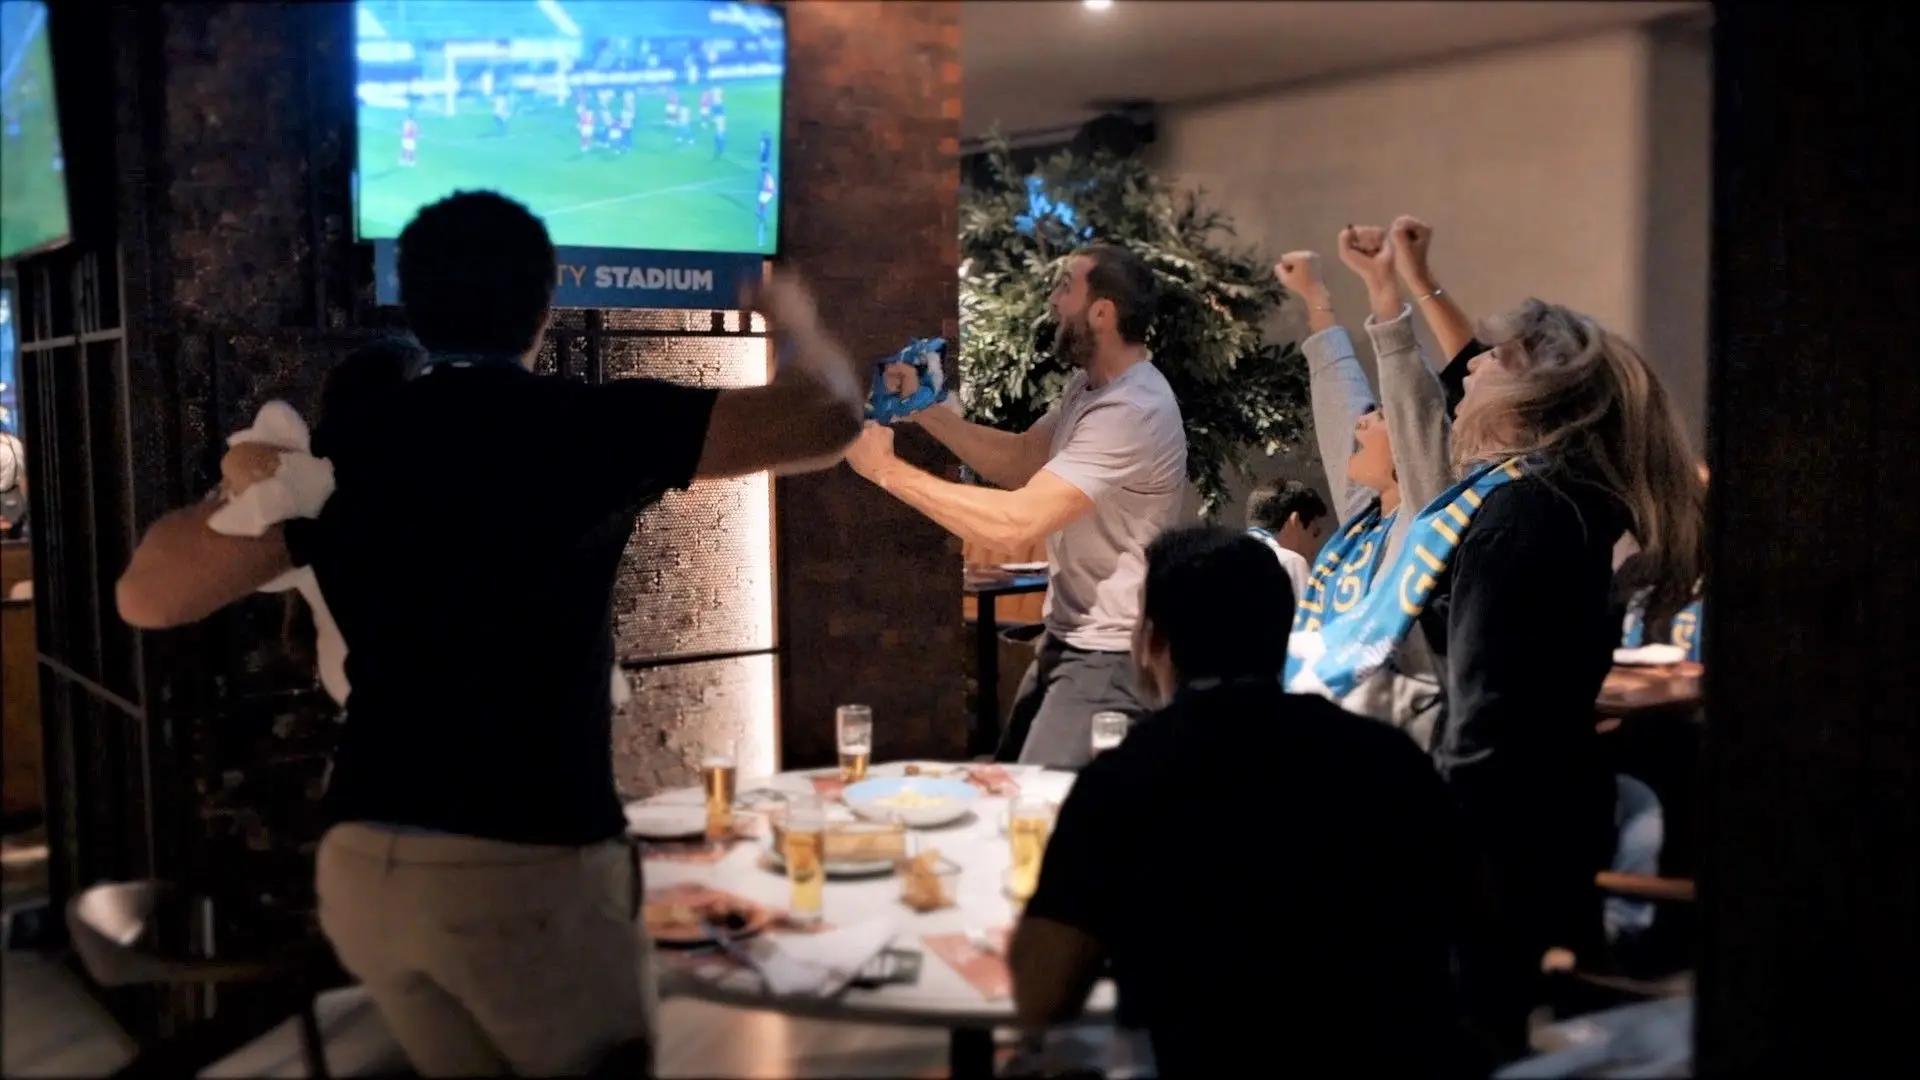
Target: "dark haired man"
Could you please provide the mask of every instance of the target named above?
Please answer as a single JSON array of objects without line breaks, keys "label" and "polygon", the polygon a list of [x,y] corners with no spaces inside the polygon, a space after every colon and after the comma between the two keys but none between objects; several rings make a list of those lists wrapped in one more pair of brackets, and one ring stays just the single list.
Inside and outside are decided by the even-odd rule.
[{"label": "dark haired man", "polygon": [[895,457],[891,428],[871,424],[846,455],[853,469],[960,537],[999,551],[1018,550],[1046,541],[1050,577],[1044,612],[1046,633],[1019,689],[999,757],[1055,767],[1077,767],[1092,758],[1090,719],[1099,710],[1144,715],[1126,653],[1136,621],[1147,544],[1179,516],[1185,488],[1187,448],[1178,402],[1146,346],[1158,295],[1152,272],[1136,255],[1114,245],[1094,245],[1073,254],[1050,300],[1058,325],[1054,347],[1079,367],[1054,409],[1022,434],[967,423],[954,411],[935,407],[912,418],[998,489],[945,482]]},{"label": "dark haired man", "polygon": [[1281,563],[1291,580],[1296,601],[1305,592],[1312,567],[1332,523],[1326,504],[1312,487],[1298,481],[1272,481],[1255,488],[1249,495],[1247,509],[1248,530],[1269,546]]},{"label": "dark haired man", "polygon": [[[1057,816],[1036,892],[1023,911],[1009,954],[1020,1026],[1034,1032],[1074,1019],[1108,963],[1118,989],[1121,1026],[1147,1032],[1160,1076],[1234,1076],[1256,1061],[1352,1075],[1461,1075],[1487,1066],[1468,1055],[1450,966],[1463,923],[1469,878],[1456,819],[1446,788],[1424,753],[1397,730],[1314,697],[1285,694],[1280,684],[1289,633],[1292,597],[1284,572],[1256,538],[1217,527],[1186,527],[1163,534],[1149,546],[1133,655],[1142,690],[1160,709],[1082,771]],[[1192,874],[1142,874],[1142,865],[1173,851]],[[1267,832],[1271,850],[1248,851],[1245,825]]]},{"label": "dark haired man", "polygon": [[[332,823],[316,859],[321,924],[344,964],[363,983],[421,1075],[583,1075],[617,1045],[629,1051],[652,1034],[649,947],[636,923],[640,881],[611,772],[611,585],[641,508],[694,480],[829,466],[859,430],[869,365],[852,363],[821,329],[806,291],[777,279],[761,290],[760,307],[794,359],[764,387],[712,391],[635,378],[598,385],[532,375],[531,362],[549,320],[557,260],[544,226],[522,206],[492,193],[461,193],[424,209],[400,236],[398,267],[403,302],[426,357],[423,372],[356,411],[351,428],[316,431],[335,467],[337,488],[317,519],[290,521],[255,539],[219,535],[204,527],[213,503],[170,514],[148,531],[118,587],[120,612],[133,625],[156,629],[197,620],[295,565],[311,565],[351,648],[349,711],[325,802]],[[523,501],[515,529],[501,530],[494,516],[501,490]]]}]

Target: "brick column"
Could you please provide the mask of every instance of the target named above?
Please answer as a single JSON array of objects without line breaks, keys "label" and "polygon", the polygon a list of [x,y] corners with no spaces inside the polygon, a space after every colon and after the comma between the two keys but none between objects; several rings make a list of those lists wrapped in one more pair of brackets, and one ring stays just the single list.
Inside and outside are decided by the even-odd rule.
[{"label": "brick column", "polygon": [[[957,341],[960,48],[959,4],[951,2],[805,2],[788,4],[789,42],[783,185],[784,260],[812,282],[824,319],[856,355],[879,357],[899,348],[910,337],[939,333]],[[944,531],[843,467],[822,474],[783,479],[776,486],[782,641],[782,748],[789,768],[826,763],[835,754],[831,713],[837,703],[862,702],[875,708],[877,757],[961,755],[968,721],[963,708],[959,543]],[[901,453],[918,464],[951,472],[946,452],[915,431],[902,430]]]}]

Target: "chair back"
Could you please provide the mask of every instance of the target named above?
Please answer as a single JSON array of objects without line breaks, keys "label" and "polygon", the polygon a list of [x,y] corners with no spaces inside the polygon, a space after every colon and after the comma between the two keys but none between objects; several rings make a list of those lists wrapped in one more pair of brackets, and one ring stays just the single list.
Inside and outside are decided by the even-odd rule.
[{"label": "chair back", "polygon": [[260,965],[211,959],[212,910],[210,901],[159,880],[102,883],[84,891],[69,901],[66,914],[71,941],[90,977],[103,986],[221,982],[257,978],[261,973]]}]

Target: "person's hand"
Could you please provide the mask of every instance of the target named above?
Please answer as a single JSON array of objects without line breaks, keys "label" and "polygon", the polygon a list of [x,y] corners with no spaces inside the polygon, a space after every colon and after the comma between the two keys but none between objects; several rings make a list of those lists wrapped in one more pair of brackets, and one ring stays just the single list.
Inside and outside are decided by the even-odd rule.
[{"label": "person's hand", "polygon": [[845,452],[845,460],[856,473],[871,481],[879,482],[882,473],[898,461],[894,448],[894,433],[889,426],[869,422]]},{"label": "person's hand", "polygon": [[[917,392],[920,386],[920,379],[918,371],[911,363],[892,363],[884,368],[882,374],[884,389],[895,397],[904,399]],[[894,422],[916,422],[917,413],[895,417]]]},{"label": "person's hand", "polygon": [[810,291],[796,274],[774,271],[756,288],[743,290],[742,305],[763,314],[771,332],[799,336],[811,333],[818,330],[818,314]]},{"label": "person's hand", "polygon": [[1396,269],[1409,288],[1419,294],[1433,292],[1433,286],[1428,257],[1433,235],[1433,228],[1423,221],[1410,215],[1401,215],[1391,224],[1389,241],[1395,252]]},{"label": "person's hand", "polygon": [[1357,226],[1348,225],[1338,236],[1339,254],[1342,262],[1365,281],[1370,289],[1392,284],[1395,254],[1392,242],[1385,229],[1375,226]]},{"label": "person's hand", "polygon": [[262,443],[240,443],[229,449],[221,461],[221,491],[228,498],[236,497],[254,484],[274,476],[280,467],[281,451],[276,447]]},{"label": "person's hand", "polygon": [[1284,287],[1305,299],[1312,299],[1325,289],[1321,273],[1321,257],[1316,253],[1307,249],[1285,253],[1273,267],[1275,276]]}]

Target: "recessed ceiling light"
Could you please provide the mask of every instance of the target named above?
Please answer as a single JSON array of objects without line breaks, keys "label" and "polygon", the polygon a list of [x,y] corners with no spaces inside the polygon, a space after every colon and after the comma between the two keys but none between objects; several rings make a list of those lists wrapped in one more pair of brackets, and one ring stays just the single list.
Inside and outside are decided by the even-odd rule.
[{"label": "recessed ceiling light", "polygon": [[1112,8],[1112,0],[1083,0],[1083,4],[1087,9],[1095,11],[1103,11]]}]

